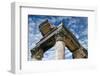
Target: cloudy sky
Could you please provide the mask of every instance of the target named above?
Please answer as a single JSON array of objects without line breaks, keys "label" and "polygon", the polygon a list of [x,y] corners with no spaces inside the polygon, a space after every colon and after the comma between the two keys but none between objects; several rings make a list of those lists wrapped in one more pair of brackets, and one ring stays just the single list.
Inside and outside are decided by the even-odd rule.
[{"label": "cloudy sky", "polygon": [[[29,51],[28,55],[28,59],[31,60],[31,59],[30,55],[31,57],[30,49],[31,49],[36,46],[36,44],[42,37],[41,33],[40,32],[38,26],[39,28],[40,23],[41,23],[47,19],[48,19],[49,22],[53,25],[58,26],[62,21],[64,24],[64,26],[68,28],[76,37],[82,46],[86,48],[87,50],[88,48],[88,19],[87,17],[71,16],[51,16],[35,15],[28,15],[28,25],[29,29],[28,34],[28,46],[29,48],[28,53]],[[54,47],[53,47],[50,49],[46,52],[45,52],[44,56],[42,60],[53,60],[55,55],[54,53],[55,53]],[[65,59],[72,59],[72,55],[70,51],[66,48],[65,49]]]}]

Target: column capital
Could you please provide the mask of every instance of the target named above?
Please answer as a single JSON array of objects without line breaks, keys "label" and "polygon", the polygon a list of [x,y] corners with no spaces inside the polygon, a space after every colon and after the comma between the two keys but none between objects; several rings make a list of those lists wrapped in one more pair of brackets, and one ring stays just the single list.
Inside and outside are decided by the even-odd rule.
[{"label": "column capital", "polygon": [[56,41],[64,41],[63,37],[64,39],[64,37],[62,33],[61,32],[57,32],[55,36]]}]

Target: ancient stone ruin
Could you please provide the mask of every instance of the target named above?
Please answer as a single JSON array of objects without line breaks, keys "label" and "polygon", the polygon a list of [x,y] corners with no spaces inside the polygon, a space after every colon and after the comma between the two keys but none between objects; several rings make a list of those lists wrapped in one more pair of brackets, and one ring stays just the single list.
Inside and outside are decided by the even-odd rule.
[{"label": "ancient stone ruin", "polygon": [[86,49],[81,45],[77,39],[70,30],[66,27],[65,27],[63,23],[62,22],[59,26],[55,26],[49,23],[47,19],[45,22],[44,20],[44,22],[40,24],[39,28],[41,33],[43,37],[36,45],[32,50],[31,48],[31,58],[34,60],[42,60],[43,56],[43,54],[51,48],[54,47],[56,48],[55,53],[55,59],[64,59],[65,57],[65,53],[64,55],[65,51],[65,47],[67,47],[70,51],[71,53],[72,51],[72,55],[73,59],[78,58],[86,58],[88,57],[88,53]]}]

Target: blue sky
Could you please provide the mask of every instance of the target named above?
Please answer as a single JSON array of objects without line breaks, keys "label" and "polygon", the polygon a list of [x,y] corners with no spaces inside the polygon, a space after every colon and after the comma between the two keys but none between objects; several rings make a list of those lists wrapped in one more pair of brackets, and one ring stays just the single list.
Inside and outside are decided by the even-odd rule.
[{"label": "blue sky", "polygon": [[[40,23],[41,23],[47,19],[48,19],[49,22],[53,25],[58,26],[62,21],[64,24],[64,26],[68,28],[76,37],[82,46],[86,48],[87,50],[88,48],[88,17],[71,16],[53,16],[37,15],[28,15],[28,25],[29,29],[28,34],[28,46],[29,48],[28,53],[29,51],[28,56],[29,60],[31,60],[30,54],[31,56],[30,49],[31,49],[36,46],[36,44],[42,37],[41,32],[40,34],[39,27],[38,29]],[[45,53],[43,59],[44,60],[53,60],[55,55],[54,53],[55,53],[54,47],[53,47],[46,52]],[[70,51],[66,48],[65,49],[65,59],[72,59],[72,55]]]}]

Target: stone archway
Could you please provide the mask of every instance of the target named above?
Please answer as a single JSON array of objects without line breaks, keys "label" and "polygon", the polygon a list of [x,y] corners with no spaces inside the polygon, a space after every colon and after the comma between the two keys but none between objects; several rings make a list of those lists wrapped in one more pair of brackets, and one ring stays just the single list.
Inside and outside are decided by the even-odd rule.
[{"label": "stone archway", "polygon": [[80,44],[76,38],[71,32],[70,30],[63,26],[65,25],[62,23],[57,27],[54,26],[49,23],[47,19],[45,22],[44,20],[44,22],[40,24],[39,28],[41,33],[43,36],[43,38],[36,44],[36,48],[35,46],[31,51],[31,57],[37,59],[37,60],[41,60],[43,56],[44,52],[45,52],[52,47],[55,46],[56,50],[55,59],[64,59],[64,50],[65,52],[64,48],[66,47],[72,52],[73,58],[86,58],[88,57],[88,53],[86,49]]}]

